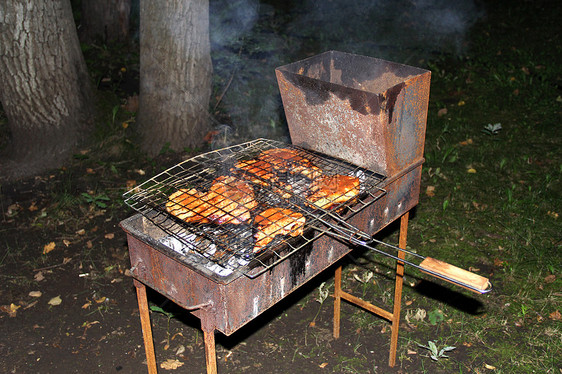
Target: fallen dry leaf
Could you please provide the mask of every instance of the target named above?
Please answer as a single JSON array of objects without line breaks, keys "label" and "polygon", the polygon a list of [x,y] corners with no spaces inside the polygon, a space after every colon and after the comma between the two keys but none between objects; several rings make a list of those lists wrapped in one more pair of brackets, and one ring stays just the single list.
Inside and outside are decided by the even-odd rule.
[{"label": "fallen dry leaf", "polygon": [[18,205],[20,204],[15,203],[8,206],[6,213],[7,216],[10,217],[14,216],[16,214],[18,213],[16,212],[22,208]]},{"label": "fallen dry leaf", "polygon": [[481,211],[487,209],[487,204],[482,204],[475,201],[472,201],[472,204],[474,208]]},{"label": "fallen dry leaf", "polygon": [[549,216],[556,219],[560,216],[559,215],[557,212],[552,211],[548,211],[547,214]]},{"label": "fallen dry leaf", "polygon": [[184,353],[185,351],[185,346],[183,345],[179,345],[175,352],[175,356],[176,355],[178,356]]},{"label": "fallen dry leaf", "polygon": [[322,369],[325,368],[328,364],[329,363],[325,362],[321,364],[318,366]]},{"label": "fallen dry leaf", "polygon": [[29,304],[24,307],[24,310],[26,310],[34,306],[38,303],[38,300],[35,301]]},{"label": "fallen dry leaf", "polygon": [[556,276],[553,274],[551,274],[549,275],[544,278],[544,282],[547,283],[552,283],[556,280]]},{"label": "fallen dry leaf", "polygon": [[168,359],[160,364],[160,366],[162,369],[169,370],[174,370],[182,366],[183,366],[184,363],[176,359]]},{"label": "fallen dry leaf", "polygon": [[42,272],[43,271],[40,271],[38,272],[34,275],[35,282],[36,281],[38,282],[44,280],[45,278]]},{"label": "fallen dry leaf", "polygon": [[87,309],[91,306],[92,302],[88,300],[87,303],[83,304],[81,308],[83,309]]},{"label": "fallen dry leaf", "polygon": [[107,239],[113,239],[115,236],[115,234],[113,233],[108,233],[103,236]]},{"label": "fallen dry leaf", "polygon": [[40,291],[32,291],[27,294],[31,297],[40,297],[42,296],[42,292]]},{"label": "fallen dry leaf", "polygon": [[77,231],[76,230],[76,234],[81,236],[86,234],[86,233],[85,229],[81,229]]},{"label": "fallen dry leaf", "polygon": [[475,173],[477,172],[476,169],[472,168],[474,167],[469,167],[468,169],[467,167],[467,172],[470,173]]},{"label": "fallen dry leaf", "polygon": [[557,310],[549,314],[549,318],[553,320],[560,320],[562,319],[562,315],[559,310]]},{"label": "fallen dry leaf", "polygon": [[62,298],[61,300],[60,296],[56,296],[56,297],[51,298],[48,303],[49,305],[53,306],[57,306],[61,304],[62,302]]},{"label": "fallen dry leaf", "polygon": [[81,327],[86,327],[84,328],[89,329],[92,325],[99,324],[100,322],[96,320],[97,321],[88,322],[90,321],[85,321],[82,325]]},{"label": "fallen dry leaf", "polygon": [[51,242],[47,244],[46,244],[43,249],[43,254],[46,254],[50,252],[55,249],[56,244],[54,243],[56,242]]},{"label": "fallen dry leaf", "polygon": [[17,311],[21,306],[12,303],[9,305],[4,305],[0,306],[0,311],[2,311],[6,313],[11,317],[16,317],[17,313]]},{"label": "fallen dry leaf", "polygon": [[496,258],[493,260],[494,264],[495,267],[499,267],[503,266],[504,262],[504,261],[497,258]]},{"label": "fallen dry leaf", "polygon": [[473,139],[470,138],[464,141],[459,142],[459,145],[464,146],[470,145],[473,144]]},{"label": "fallen dry leaf", "polygon": [[407,351],[408,356],[409,355],[416,355],[417,353],[416,351],[409,349]]},{"label": "fallen dry leaf", "polygon": [[435,186],[428,186],[426,189],[426,195],[430,197],[436,196],[435,195]]},{"label": "fallen dry leaf", "polygon": [[486,369],[492,370],[496,370],[496,367],[493,366],[485,363],[484,366]]},{"label": "fallen dry leaf", "polygon": [[438,117],[441,117],[447,114],[448,111],[447,108],[443,108],[439,109],[437,113]]},{"label": "fallen dry leaf", "polygon": [[69,240],[65,239],[64,238],[63,243],[67,248],[71,243]]},{"label": "fallen dry leaf", "polygon": [[29,207],[28,206],[28,210],[31,212],[36,211],[39,209],[36,205],[36,203],[34,200]]},{"label": "fallen dry leaf", "polygon": [[104,296],[97,299],[95,299],[93,300],[97,303],[101,303],[105,302],[107,298]]}]

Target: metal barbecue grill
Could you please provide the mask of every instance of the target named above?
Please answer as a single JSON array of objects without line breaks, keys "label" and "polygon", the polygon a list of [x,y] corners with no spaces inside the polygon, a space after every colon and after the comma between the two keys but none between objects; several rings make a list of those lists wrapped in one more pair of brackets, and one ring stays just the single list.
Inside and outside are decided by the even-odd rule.
[{"label": "metal barbecue grill", "polygon": [[[432,258],[406,251],[408,212],[418,203],[430,75],[428,71],[377,59],[332,51],[276,69],[277,76],[293,145],[261,139],[207,153],[185,161],[157,175],[124,195],[126,203],[140,213],[122,222],[121,226],[127,234],[134,281],[137,291],[149,373],[156,373],[156,368],[145,286],[149,286],[200,318],[204,337],[208,373],[216,373],[214,331],[230,335],[347,254],[356,246],[365,247],[397,260],[394,304],[392,313],[373,305],[341,290],[341,265],[335,271],[334,337],[339,337],[340,304],[342,299],[388,319],[392,325],[389,365],[395,364],[404,264],[411,265],[426,273],[478,293],[488,292],[492,287],[487,279]],[[331,194],[327,206],[314,201],[321,179],[340,176],[359,182],[349,195]],[[397,246],[373,239],[373,234],[400,218],[400,239]],[[281,211],[279,224],[268,231],[270,222],[262,216],[271,209]],[[288,150],[291,156],[280,160],[263,155],[279,149]],[[235,200],[229,192],[238,188],[241,180],[244,187]],[[297,231],[294,223],[304,221],[304,226]]]}]

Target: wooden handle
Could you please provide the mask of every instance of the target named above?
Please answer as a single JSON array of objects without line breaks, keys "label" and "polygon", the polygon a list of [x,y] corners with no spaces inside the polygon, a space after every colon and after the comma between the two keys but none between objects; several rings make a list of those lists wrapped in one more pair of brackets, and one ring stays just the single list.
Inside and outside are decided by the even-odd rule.
[{"label": "wooden handle", "polygon": [[[477,291],[467,287],[465,288],[478,293],[486,292],[491,286],[489,279],[439,260],[433,258],[427,257],[420,264],[421,270],[425,269],[444,276],[464,284],[473,287],[481,291]],[[440,277],[430,273],[429,274],[450,282],[448,279]]]}]

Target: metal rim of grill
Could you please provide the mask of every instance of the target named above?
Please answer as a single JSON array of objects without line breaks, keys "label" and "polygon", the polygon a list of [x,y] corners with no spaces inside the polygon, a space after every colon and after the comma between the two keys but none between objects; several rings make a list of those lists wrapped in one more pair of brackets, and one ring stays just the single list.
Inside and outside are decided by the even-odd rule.
[{"label": "metal rim of grill", "polygon": [[[170,245],[170,241],[179,242],[185,251],[201,255],[228,273],[237,271],[251,278],[256,277],[303,248],[330,230],[324,223],[335,219],[347,219],[371,204],[386,193],[380,186],[386,178],[380,174],[339,159],[282,142],[266,139],[257,139],[252,141],[195,156],[164,171],[124,194],[124,202],[169,235],[162,244],[169,248],[178,246]],[[265,151],[273,149],[290,149],[299,157],[305,158],[321,170],[322,175],[345,175],[357,177],[360,181],[359,194],[349,201],[337,204],[329,209],[313,208],[306,199],[306,190],[315,178],[308,178],[288,170],[282,170],[275,181],[269,180],[265,183],[251,182],[259,206],[251,210],[251,219],[240,224],[219,224],[195,222],[188,223],[173,216],[165,208],[171,194],[181,189],[195,188],[199,191],[207,191],[218,177],[236,175],[235,163],[241,160],[252,160]],[[284,208],[303,215],[305,219],[304,231],[296,237],[277,234],[261,252],[254,254],[256,226],[252,223],[256,215],[269,207]],[[228,216],[228,211],[213,207],[223,215]],[[289,159],[288,166],[293,166]]]}]

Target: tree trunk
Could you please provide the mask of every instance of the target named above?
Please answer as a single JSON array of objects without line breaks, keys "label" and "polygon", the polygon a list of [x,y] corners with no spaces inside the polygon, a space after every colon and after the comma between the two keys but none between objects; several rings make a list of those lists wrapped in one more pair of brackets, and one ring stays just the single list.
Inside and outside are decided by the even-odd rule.
[{"label": "tree trunk", "polygon": [[131,0],[82,0],[82,13],[81,17],[80,38],[83,42],[89,42],[100,41],[104,43],[115,41],[124,42],[128,41],[129,31],[129,22],[131,7]]},{"label": "tree trunk", "polygon": [[7,117],[11,140],[1,165],[3,176],[25,176],[58,166],[87,134],[90,126],[93,111],[93,107],[90,81],[79,44],[69,0],[34,1],[22,0],[3,0],[0,7],[0,100]]},{"label": "tree trunk", "polygon": [[209,126],[208,108],[210,99],[212,66],[210,54],[209,23],[209,0],[191,0],[163,1],[141,0],[140,7],[140,87],[138,121],[139,130],[143,138],[143,149],[153,156],[166,147],[178,151],[182,150],[186,147],[195,147],[201,144]]}]

